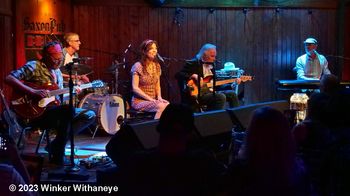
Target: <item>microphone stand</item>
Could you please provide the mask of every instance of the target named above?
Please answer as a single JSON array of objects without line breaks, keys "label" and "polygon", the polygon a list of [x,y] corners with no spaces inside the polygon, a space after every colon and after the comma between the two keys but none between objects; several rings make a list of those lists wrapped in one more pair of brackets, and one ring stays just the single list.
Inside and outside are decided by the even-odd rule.
[{"label": "microphone stand", "polygon": [[170,95],[172,91],[175,95],[177,93],[173,92],[174,90],[174,89],[169,79],[169,63],[167,64],[164,62],[160,62],[160,65],[165,68],[164,73],[165,73],[163,78],[165,79],[168,89],[167,90],[167,96],[170,101]]},{"label": "microphone stand", "polygon": [[75,164],[74,159],[74,136],[73,123],[73,119],[75,115],[75,109],[73,106],[73,91],[74,85],[72,75],[72,68],[74,64],[74,62],[73,62],[66,64],[66,69],[68,70],[69,76],[69,107],[70,115],[68,129],[70,137],[71,145],[71,150],[70,159],[71,165],[65,168],[65,171],[70,172],[77,172],[81,169]]}]

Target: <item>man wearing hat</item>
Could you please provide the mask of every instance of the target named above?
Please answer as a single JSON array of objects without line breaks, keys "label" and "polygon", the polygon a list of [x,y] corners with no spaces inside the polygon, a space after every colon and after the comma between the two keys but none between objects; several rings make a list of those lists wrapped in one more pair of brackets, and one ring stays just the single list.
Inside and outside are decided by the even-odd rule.
[{"label": "man wearing hat", "polygon": [[317,47],[317,40],[313,38],[309,37],[311,38],[307,38],[304,42],[306,54],[305,54],[301,56],[297,59],[296,64],[294,68],[294,71],[296,71],[298,80],[318,80],[322,77],[320,76],[327,74],[331,74],[330,70],[328,68],[328,64],[327,59],[316,51]]}]

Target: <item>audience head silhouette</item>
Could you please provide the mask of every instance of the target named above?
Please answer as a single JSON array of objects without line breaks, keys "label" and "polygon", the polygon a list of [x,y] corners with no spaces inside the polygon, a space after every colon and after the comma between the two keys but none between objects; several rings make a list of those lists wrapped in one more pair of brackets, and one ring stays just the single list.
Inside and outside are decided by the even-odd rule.
[{"label": "audience head silhouette", "polygon": [[291,133],[288,121],[284,115],[279,111],[270,107],[263,107],[254,111],[248,130],[245,155],[252,170],[256,170],[255,172],[263,174],[272,170],[282,175],[286,174],[287,176],[293,166],[295,157],[295,143]]},{"label": "audience head silhouette", "polygon": [[174,104],[172,103],[167,106],[163,112],[160,118],[159,123],[157,127],[157,131],[162,135],[166,134],[170,134],[175,133],[173,134],[184,133],[190,133],[193,131],[194,127],[194,116],[192,111],[189,107],[182,104]]},{"label": "audience head silhouette", "polygon": [[320,84],[320,91],[327,94],[331,95],[337,93],[339,91],[340,87],[340,83],[338,77],[332,74],[326,74],[321,77]]}]

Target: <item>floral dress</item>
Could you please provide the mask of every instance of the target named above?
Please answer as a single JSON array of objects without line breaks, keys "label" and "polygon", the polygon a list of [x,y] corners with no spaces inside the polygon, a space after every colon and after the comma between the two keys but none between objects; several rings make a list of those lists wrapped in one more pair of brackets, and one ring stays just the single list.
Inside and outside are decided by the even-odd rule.
[{"label": "floral dress", "polygon": [[[137,74],[139,77],[139,87],[143,92],[149,96],[154,99],[157,99],[157,94],[156,89],[158,81],[159,83],[161,73],[160,66],[159,64],[155,64],[150,70],[144,71],[141,63],[137,62],[132,66],[131,70],[131,74]],[[131,106],[136,110],[151,112],[156,112],[157,110],[157,104],[159,103],[153,101],[149,101],[142,98],[135,94],[134,94],[131,101]]]}]

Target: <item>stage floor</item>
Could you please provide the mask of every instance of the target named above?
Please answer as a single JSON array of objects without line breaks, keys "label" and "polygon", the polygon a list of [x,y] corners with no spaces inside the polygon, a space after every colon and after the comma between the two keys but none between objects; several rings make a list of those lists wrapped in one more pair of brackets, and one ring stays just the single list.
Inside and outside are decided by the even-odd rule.
[{"label": "stage floor", "polygon": [[[46,144],[46,140],[43,139],[37,154],[35,152],[40,136],[41,132],[37,131],[28,133],[26,135],[26,143],[22,153],[24,157],[26,165],[31,167],[33,171],[29,172],[36,176],[39,172],[34,170],[40,170],[40,165],[42,165],[42,169],[39,176],[36,177],[36,181],[42,183],[66,183],[70,184],[73,183],[96,184],[96,170],[111,167],[115,167],[115,165],[105,152],[105,146],[113,135],[109,135],[102,130],[98,130],[94,138],[92,138],[92,133],[87,130],[87,131],[75,136],[74,144],[75,148],[74,162],[80,168],[80,172],[74,172],[68,173],[64,171],[66,167],[62,167],[49,163],[48,157],[48,153],[45,149]],[[70,160],[70,142],[67,142],[66,148],[66,152],[65,152],[67,160]],[[54,133],[50,133],[50,137],[51,141],[55,137]]]}]

